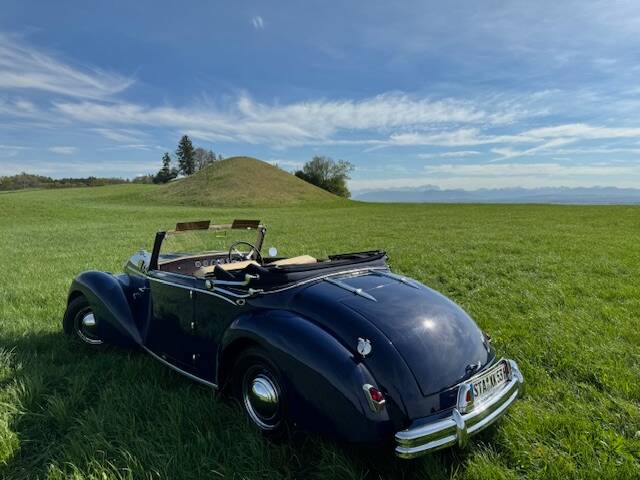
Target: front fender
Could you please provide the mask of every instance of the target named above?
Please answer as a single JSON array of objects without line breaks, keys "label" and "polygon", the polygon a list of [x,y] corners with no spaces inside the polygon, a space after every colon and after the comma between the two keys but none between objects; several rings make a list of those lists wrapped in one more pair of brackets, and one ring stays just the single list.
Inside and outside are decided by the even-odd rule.
[{"label": "front fender", "polygon": [[236,345],[250,343],[260,345],[283,372],[289,399],[289,417],[297,424],[309,430],[332,435],[351,442],[374,442],[389,437],[394,429],[389,418],[388,407],[377,413],[370,409],[362,388],[364,384],[377,385],[373,376],[361,362],[330,334],[308,320],[291,312],[282,310],[268,310],[241,316],[228,327],[220,344],[218,379],[223,381],[232,366],[234,355],[225,355],[225,352],[233,351]]},{"label": "front fender", "polygon": [[129,347],[141,344],[141,336],[134,320],[126,293],[130,288],[130,277],[126,275],[117,276],[109,273],[98,271],[88,271],[80,274],[73,281],[69,291],[69,302],[81,293],[88,301],[95,316],[98,335],[106,343]]}]

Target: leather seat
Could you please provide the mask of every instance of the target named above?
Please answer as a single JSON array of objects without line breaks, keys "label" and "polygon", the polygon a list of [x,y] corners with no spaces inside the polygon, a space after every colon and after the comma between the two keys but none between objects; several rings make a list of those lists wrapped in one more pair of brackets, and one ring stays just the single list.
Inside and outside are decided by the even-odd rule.
[{"label": "leather seat", "polygon": [[295,265],[299,265],[312,264],[317,263],[317,259],[308,255],[299,256],[278,260],[270,263],[269,265],[280,266]]}]

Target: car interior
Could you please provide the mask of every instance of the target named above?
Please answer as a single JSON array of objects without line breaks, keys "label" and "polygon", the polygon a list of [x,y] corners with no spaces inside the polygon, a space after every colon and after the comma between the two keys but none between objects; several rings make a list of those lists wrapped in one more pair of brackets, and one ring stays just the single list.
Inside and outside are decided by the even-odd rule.
[{"label": "car interior", "polygon": [[[237,230],[252,231],[257,232],[257,239],[252,243],[242,241],[233,243],[228,251],[212,251],[194,254],[165,253],[159,259],[158,268],[163,271],[204,278],[214,276],[217,269],[219,275],[226,277],[222,272],[234,272],[246,269],[250,265],[266,267],[278,267],[315,264],[319,260],[309,255],[303,255],[286,258],[263,258],[260,252],[264,239],[266,228],[257,220],[241,220],[235,219],[231,225],[213,225],[208,221],[184,222],[176,224],[176,229],[165,233],[169,235],[175,235],[187,232],[199,231],[222,232]],[[234,247],[238,242],[249,249],[245,254]]]},{"label": "car interior", "polygon": [[[200,253],[179,253],[173,252],[160,254],[158,260],[158,270],[192,276],[199,278],[232,281],[241,281],[248,274],[262,279],[262,283],[280,284],[317,274],[318,270],[335,268],[339,269],[351,265],[366,262],[373,262],[385,264],[386,258],[385,252],[375,251],[332,255],[325,259],[318,259],[308,255],[301,255],[290,257],[263,256],[260,252],[267,229],[257,220],[236,220],[230,225],[213,225],[208,221],[178,223],[175,230],[165,232],[166,236],[173,236],[194,231],[217,234],[222,243],[229,242],[228,252],[220,249],[204,251]],[[232,241],[236,236],[225,236],[228,231],[240,230],[257,232],[257,238],[251,242],[242,240]]]}]

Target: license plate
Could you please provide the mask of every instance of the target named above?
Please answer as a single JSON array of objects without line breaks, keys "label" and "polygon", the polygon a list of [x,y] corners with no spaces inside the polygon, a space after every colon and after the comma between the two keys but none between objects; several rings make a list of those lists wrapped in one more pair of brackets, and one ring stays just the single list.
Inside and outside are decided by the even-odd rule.
[{"label": "license plate", "polygon": [[471,380],[471,389],[473,393],[474,402],[481,401],[489,397],[504,386],[509,381],[509,369],[506,361],[503,360],[486,372]]}]

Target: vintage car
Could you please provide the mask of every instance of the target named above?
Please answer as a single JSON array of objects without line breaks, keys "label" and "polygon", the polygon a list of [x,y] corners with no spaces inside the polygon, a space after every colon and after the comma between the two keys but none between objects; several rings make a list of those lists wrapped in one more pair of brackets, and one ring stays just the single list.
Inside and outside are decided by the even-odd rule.
[{"label": "vintage car", "polygon": [[[91,270],[80,274],[72,283],[63,322],[64,331],[90,345],[110,344],[138,348],[189,378],[236,397],[252,423],[266,434],[276,434],[288,424],[353,442],[392,444],[398,457],[411,458],[453,445],[465,446],[469,437],[497,420],[522,392],[524,379],[515,361],[496,356],[489,338],[461,308],[447,298],[415,280],[390,272],[385,251],[371,251],[333,255],[321,260],[307,255],[283,258],[272,247],[268,256],[261,253],[267,229],[257,220],[237,220],[229,225],[212,225],[209,221],[178,223],[175,230],[157,232],[152,252],[140,251],[128,260],[121,275]],[[251,241],[237,239],[250,234]]]}]

